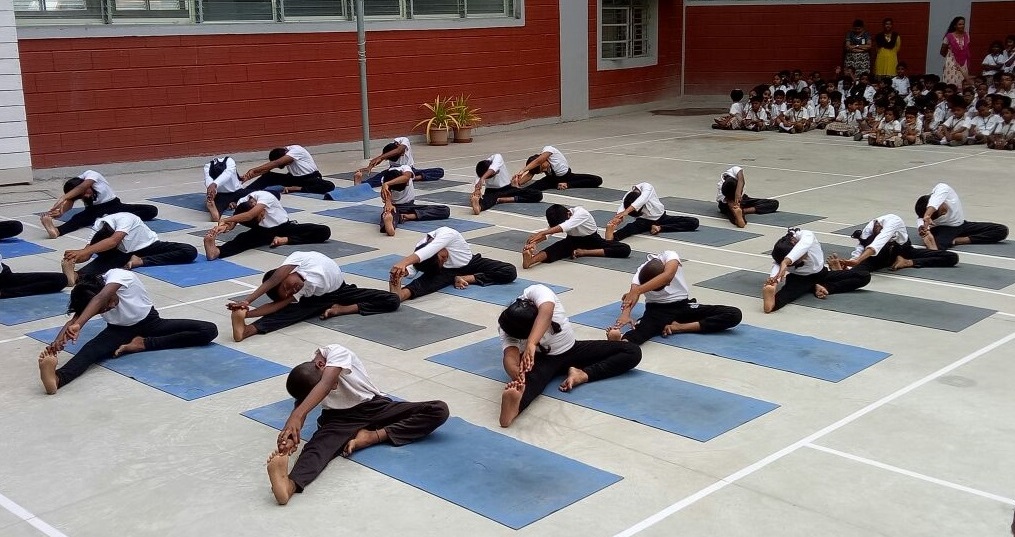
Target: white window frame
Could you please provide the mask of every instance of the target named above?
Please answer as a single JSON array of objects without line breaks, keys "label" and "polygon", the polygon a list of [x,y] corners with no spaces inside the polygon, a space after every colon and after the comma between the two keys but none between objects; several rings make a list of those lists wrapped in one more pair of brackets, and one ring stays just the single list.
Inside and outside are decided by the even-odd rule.
[{"label": "white window frame", "polygon": [[596,24],[597,40],[597,69],[600,71],[646,67],[658,65],[658,24],[659,0],[646,0],[646,15],[649,19],[645,25],[647,48],[647,52],[644,56],[619,58],[603,58],[603,0],[597,0]]}]

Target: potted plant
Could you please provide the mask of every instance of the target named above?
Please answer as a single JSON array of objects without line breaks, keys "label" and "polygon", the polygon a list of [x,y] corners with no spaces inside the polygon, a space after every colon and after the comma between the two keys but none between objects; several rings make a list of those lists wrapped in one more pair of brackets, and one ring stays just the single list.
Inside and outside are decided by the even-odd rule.
[{"label": "potted plant", "polygon": [[461,95],[454,100],[453,113],[457,122],[458,126],[456,127],[454,141],[456,142],[467,143],[472,141],[472,129],[482,120],[478,115],[479,109],[471,107],[469,100],[471,96]]},{"label": "potted plant", "polygon": [[428,144],[432,145],[447,145],[449,141],[451,127],[458,127],[458,123],[454,113],[454,102],[452,98],[448,97],[442,97],[438,95],[433,102],[422,103],[421,107],[425,108],[430,112],[430,117],[421,121],[414,126],[414,129],[424,125]]}]

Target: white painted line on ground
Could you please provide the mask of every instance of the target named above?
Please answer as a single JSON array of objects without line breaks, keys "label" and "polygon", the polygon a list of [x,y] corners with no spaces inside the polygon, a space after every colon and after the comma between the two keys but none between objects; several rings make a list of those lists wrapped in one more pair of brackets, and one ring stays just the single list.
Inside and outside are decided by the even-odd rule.
[{"label": "white painted line on ground", "polygon": [[67,537],[66,535],[48,524],[4,495],[0,493],[0,506],[37,529],[44,534],[50,537]]},{"label": "white painted line on ground", "polygon": [[23,335],[18,337],[2,340],[0,340],[0,344],[2,344],[17,341],[28,338],[28,336]]},{"label": "white painted line on ground", "polygon": [[[162,310],[170,309],[183,306],[195,304],[217,299],[228,298],[236,295],[238,291],[231,293],[213,296],[195,300],[173,304],[166,306],[161,306],[157,309]],[[242,283],[240,282],[233,282],[236,283]]]},{"label": "white painted line on ground", "polygon": [[230,279],[226,281],[245,287],[249,289],[255,289],[259,286],[232,279]]},{"label": "white painted line on ground", "polygon": [[617,534],[616,537],[631,537],[649,528],[706,497],[753,474],[758,471],[831,433],[848,425],[885,405],[894,401],[920,387],[943,376],[993,350],[1015,340],[1015,333],[1011,333],[908,385],[864,407],[820,430],[758,461],[739,470],[695,493],[686,497]]}]

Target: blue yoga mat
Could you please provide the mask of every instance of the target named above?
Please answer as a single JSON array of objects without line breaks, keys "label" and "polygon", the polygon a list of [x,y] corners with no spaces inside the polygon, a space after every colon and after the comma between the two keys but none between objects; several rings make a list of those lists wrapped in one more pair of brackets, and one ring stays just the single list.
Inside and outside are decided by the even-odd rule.
[{"label": "blue yoga mat", "polygon": [[[520,529],[620,481],[621,477],[473,424],[453,416],[428,437],[404,446],[379,445],[354,453],[351,460],[513,529]],[[291,399],[246,412],[242,415],[280,430],[292,409]],[[302,435],[317,428],[308,416]]]},{"label": "blue yoga mat", "polygon": [[0,240],[0,256],[7,259],[55,251],[54,250],[34,243],[15,238],[6,239]]},{"label": "blue yoga mat", "polygon": [[200,285],[258,274],[258,271],[220,259],[209,261],[203,254],[199,254],[196,261],[189,264],[147,267],[141,267],[133,270],[140,273],[180,287],[188,287]]},{"label": "blue yoga mat", "polygon": [[[450,227],[462,233],[492,226],[487,223],[451,218],[442,220],[422,221],[412,221],[399,224],[398,229],[403,229],[425,233],[430,232],[441,227]],[[382,208],[378,206],[364,205],[357,205],[316,212],[316,214],[371,224],[379,226],[380,216]]]},{"label": "blue yoga mat", "polygon": [[[152,198],[147,199],[151,201],[207,213],[206,200],[206,195],[203,193],[187,193],[175,195]],[[291,208],[285,207],[285,210],[289,213],[303,212],[301,209]],[[149,222],[148,226],[159,233]],[[317,195],[318,199],[321,196]]]},{"label": "blue yoga mat", "polygon": [[[192,228],[193,226],[169,220],[156,218],[149,221],[145,221],[144,224],[156,233],[167,233]],[[66,222],[72,217],[83,210],[81,207],[74,207],[56,219],[62,222]],[[156,201],[155,199],[150,201]]]},{"label": "blue yoga mat", "polygon": [[323,195],[323,200],[347,202],[360,202],[379,197],[370,185],[363,184],[342,188],[337,188]]},{"label": "blue yoga mat", "polygon": [[[730,330],[709,334],[680,334],[667,337],[657,336],[651,340],[659,343],[808,376],[832,382],[838,382],[889,357],[890,353],[872,350],[779,331],[742,324]],[[605,329],[614,323],[620,311],[620,301],[570,317],[573,322],[597,328]],[[644,313],[644,304],[638,304],[632,316],[635,320]]]},{"label": "blue yoga mat", "polygon": [[[137,353],[106,360],[99,365],[157,389],[188,401],[229,390],[289,372],[288,367],[247,354],[234,349],[213,343],[207,346],[172,349]],[[66,352],[76,353],[83,344],[97,335],[106,325],[100,321],[92,321],[83,328],[78,342],[67,346]],[[58,334],[60,326],[27,334],[28,336],[45,343],[50,343]]]},{"label": "blue yoga mat", "polygon": [[5,298],[0,301],[0,324],[10,326],[66,314],[68,306],[69,295],[64,293],[52,293],[50,294],[38,295],[14,298]]},{"label": "blue yoga mat", "polygon": [[[703,442],[707,441],[778,408],[776,404],[723,391],[640,370],[633,370],[619,376],[583,385],[569,393],[559,392],[557,382],[551,382],[542,393],[543,395],[623,418]],[[499,338],[492,338],[471,345],[430,357],[426,360],[502,382],[509,380],[503,369],[502,360],[503,354]]]}]

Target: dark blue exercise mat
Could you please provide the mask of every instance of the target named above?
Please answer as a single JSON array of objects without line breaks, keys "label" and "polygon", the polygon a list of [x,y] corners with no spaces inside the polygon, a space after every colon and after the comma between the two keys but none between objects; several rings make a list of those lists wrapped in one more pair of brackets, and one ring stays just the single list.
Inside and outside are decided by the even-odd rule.
[{"label": "dark blue exercise mat", "polygon": [[[633,250],[628,258],[584,257],[576,259],[567,259],[559,261],[574,263],[628,273],[633,273],[641,264],[645,262],[648,254],[644,252]],[[530,233],[514,230],[508,230],[470,239],[470,243],[516,252],[519,256]],[[546,241],[537,244],[537,249],[542,250],[561,239],[549,236]]]},{"label": "dark blue exercise mat", "polygon": [[[651,340],[663,344],[772,368],[833,382],[838,382],[887,358],[891,354],[775,330],[741,324],[732,329],[712,334],[678,334],[665,337],[658,335]],[[603,329],[613,325],[620,312],[620,301],[599,308],[571,316],[571,322]],[[643,316],[644,305],[639,303],[632,314],[633,320]]]},{"label": "dark blue exercise mat", "polygon": [[277,247],[263,246],[256,249],[258,250],[284,256],[287,256],[298,251],[311,251],[318,252],[330,258],[335,259],[360,254],[377,250],[377,248],[370,247],[357,244],[333,240],[329,240],[324,243],[292,245],[285,245]]},{"label": "dark blue exercise mat", "polygon": [[[398,225],[398,229],[404,229],[424,233],[428,233],[440,227],[450,227],[462,233],[479,229],[490,227],[488,223],[452,218],[442,220],[420,221],[409,221]],[[377,225],[379,230],[379,225],[382,208],[378,206],[366,205],[356,205],[321,211],[314,213],[319,215],[365,223]]]},{"label": "dark blue exercise mat", "polygon": [[135,268],[134,271],[180,287],[189,287],[259,274],[261,272],[221,259],[209,261],[203,254],[199,254],[195,262],[187,264]]},{"label": "dark blue exercise mat", "polygon": [[[287,373],[288,367],[247,354],[234,349],[213,343],[207,346],[140,352],[102,361],[99,365],[167,393],[188,401],[211,395]],[[73,355],[82,345],[96,336],[106,325],[100,321],[92,321],[84,326],[77,343],[70,343],[65,350]],[[26,334],[34,339],[48,344],[56,337],[61,327],[57,327]]]},{"label": "dark blue exercise mat", "polygon": [[[717,247],[721,247],[761,236],[761,234],[742,231],[737,229],[715,227],[700,225],[696,230],[685,232],[661,233],[655,236],[696,244]],[[590,211],[601,228],[605,228],[607,224],[617,213],[611,211],[594,210]],[[620,228],[633,221],[632,217],[626,217]]]},{"label": "dark blue exercise mat", "polygon": [[544,191],[544,194],[551,194],[570,198],[590,200],[605,202],[615,202],[618,206],[622,203],[623,199],[630,190],[622,190],[605,187],[598,187],[596,188],[578,188],[562,190],[551,189]]},{"label": "dark blue exercise mat", "polygon": [[[749,214],[744,216],[748,222],[781,227],[794,227],[825,219],[821,216],[778,211],[773,213],[763,214]],[[717,202],[674,197],[660,198],[667,210],[695,215],[724,218],[723,214],[719,212]]]},{"label": "dark blue exercise mat", "polygon": [[[703,442],[707,441],[778,408],[775,404],[639,370],[633,370],[619,376],[582,385],[568,393],[559,392],[557,380],[549,384],[541,394]],[[505,383],[509,380],[503,369],[503,353],[499,338],[493,338],[430,357],[429,361]]]},{"label": "dark blue exercise mat", "polygon": [[[993,244],[975,244],[954,246],[952,250],[960,254],[964,252],[1002,257],[1011,258],[1015,258],[1015,241],[1011,240],[1006,240]],[[907,227],[907,231],[912,244],[916,246],[924,246],[923,242],[916,228],[912,227]],[[849,236],[856,230],[861,230],[866,226],[867,222],[866,222],[833,231],[833,233]]]},{"label": "dark blue exercise mat", "polygon": [[[1001,290],[1015,284],[1015,270],[964,263],[960,252],[960,263],[953,267],[910,268],[894,272],[886,269],[882,272],[886,274],[959,284],[995,290]],[[850,259],[853,248],[846,246],[821,244],[823,251],[826,255],[835,254],[844,259]]]},{"label": "dark blue exercise mat", "polygon": [[65,315],[68,308],[69,294],[60,292],[48,294],[0,299],[0,324],[10,326],[57,316]]},{"label": "dark blue exercise mat", "polygon": [[[148,201],[156,202],[207,213],[206,200],[206,195],[203,193],[187,193],[182,194],[152,198],[148,198]],[[289,214],[303,211],[300,209],[285,207],[285,209]],[[232,213],[227,208],[226,213]],[[153,230],[158,231],[153,226]],[[151,227],[151,223],[147,224]]]},{"label": "dark blue exercise mat", "polygon": [[397,311],[378,315],[363,316],[357,314],[337,316],[326,320],[311,318],[308,322],[318,326],[401,350],[409,350],[481,330],[486,327],[427,312],[402,304]]},{"label": "dark blue exercise mat", "polygon": [[55,251],[53,249],[41,246],[40,245],[17,238],[0,239],[0,254],[4,259],[8,259],[25,256]]},{"label": "dark blue exercise mat", "polygon": [[[187,229],[194,227],[188,224],[157,218],[149,221],[145,221],[144,224],[156,233],[167,233]],[[76,207],[69,210],[56,219],[62,222],[66,222],[72,217],[84,209]],[[153,199],[152,201],[157,201]]]},{"label": "dark blue exercise mat", "polygon": [[[882,292],[861,289],[856,291],[832,295],[823,300],[807,294],[796,300],[793,304],[865,317],[897,322],[952,332],[959,332],[994,314],[995,310]],[[760,298],[762,285],[766,277],[765,273],[740,270],[698,283],[700,287]]]},{"label": "dark blue exercise mat", "polygon": [[[395,479],[513,529],[520,529],[620,481],[621,477],[473,424],[452,416],[447,422],[430,435],[416,442],[398,447],[388,444],[378,445],[353,453],[351,460]],[[242,413],[247,417],[280,431],[292,410],[292,400],[286,400]],[[320,412],[316,410],[306,421],[300,437],[309,438],[316,429],[316,416]]]},{"label": "dark blue exercise mat", "polygon": [[416,196],[416,201],[426,204],[435,204],[452,205],[471,208],[471,194],[466,192],[454,191],[447,191],[433,192]]},{"label": "dark blue exercise mat", "polygon": [[[462,185],[467,183],[464,181],[445,179],[445,170],[441,168],[419,168],[415,170],[423,175],[425,179],[414,181],[414,187],[418,190],[435,190]],[[329,179],[347,181],[354,181],[355,172],[344,172],[323,176]],[[367,180],[383,170],[375,170],[368,174],[365,174],[363,180]]]}]

